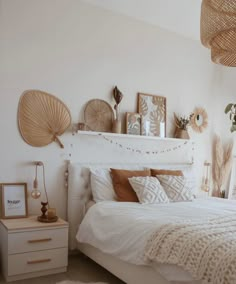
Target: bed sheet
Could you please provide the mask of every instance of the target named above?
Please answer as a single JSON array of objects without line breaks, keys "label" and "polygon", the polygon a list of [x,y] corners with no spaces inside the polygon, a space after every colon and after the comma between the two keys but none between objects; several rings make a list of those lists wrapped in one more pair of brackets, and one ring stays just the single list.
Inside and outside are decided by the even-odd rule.
[{"label": "bed sheet", "polygon": [[[169,223],[195,221],[222,216],[229,214],[236,213],[236,202],[218,198],[205,198],[203,199],[196,199],[191,202],[179,202],[164,204],[142,204],[130,202],[123,202],[105,201],[97,203],[90,208],[86,214],[81,224],[78,232],[76,236],[77,240],[82,243],[87,243],[99,249],[105,253],[110,254],[125,261],[138,265],[146,265],[143,258],[145,246],[152,233],[160,226]],[[164,277],[170,281],[188,281],[192,280],[190,275],[177,266],[171,265],[152,263],[153,267]]]}]

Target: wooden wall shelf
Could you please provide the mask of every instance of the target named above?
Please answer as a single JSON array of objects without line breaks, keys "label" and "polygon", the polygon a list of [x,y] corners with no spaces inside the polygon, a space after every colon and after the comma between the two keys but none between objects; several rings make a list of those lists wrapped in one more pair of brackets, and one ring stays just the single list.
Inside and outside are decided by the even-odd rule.
[{"label": "wooden wall shelf", "polygon": [[78,133],[76,134],[81,135],[98,136],[112,137],[117,138],[128,138],[140,140],[158,140],[173,141],[178,141],[178,140],[183,142],[186,141],[192,141],[188,139],[169,138],[167,137],[163,138],[155,136],[146,136],[138,135],[124,134],[112,133],[104,132],[86,131],[80,130],[76,132]]}]

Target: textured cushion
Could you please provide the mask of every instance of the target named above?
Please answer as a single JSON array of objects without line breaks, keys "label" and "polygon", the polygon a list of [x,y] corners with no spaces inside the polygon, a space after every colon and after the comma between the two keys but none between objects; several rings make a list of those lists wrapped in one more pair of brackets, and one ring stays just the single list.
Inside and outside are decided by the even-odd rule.
[{"label": "textured cushion", "polygon": [[156,177],[146,176],[148,177],[136,177],[128,178],[129,181],[132,187],[136,193],[141,204],[142,203],[147,203],[145,204],[154,203],[166,203],[170,202],[164,190],[159,181]]},{"label": "textured cushion", "polygon": [[90,178],[92,194],[93,196],[93,200],[96,202],[107,200],[116,200],[116,195],[113,187],[112,180],[110,174],[110,169],[94,168],[90,168],[90,172],[91,174]]},{"label": "textured cushion", "polygon": [[117,200],[120,201],[135,202],[139,202],[138,198],[135,192],[129,182],[128,178],[136,176],[150,176],[150,170],[144,170],[140,171],[138,170],[133,171],[129,170],[113,169],[111,167],[111,175],[114,189],[117,196]]},{"label": "textured cushion", "polygon": [[158,178],[168,197],[171,202],[186,201],[192,201],[193,199],[193,193],[194,185],[192,181],[187,178],[183,176],[162,175],[158,175],[157,178]]},{"label": "textured cushion", "polygon": [[151,175],[155,177],[158,175],[168,175],[179,176],[183,176],[183,172],[181,170],[177,170],[161,169],[151,169]]}]

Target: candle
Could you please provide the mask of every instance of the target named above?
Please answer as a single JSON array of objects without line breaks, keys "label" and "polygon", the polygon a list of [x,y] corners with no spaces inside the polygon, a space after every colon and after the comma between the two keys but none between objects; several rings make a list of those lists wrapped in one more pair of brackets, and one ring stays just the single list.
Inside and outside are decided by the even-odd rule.
[{"label": "candle", "polygon": [[145,121],[145,135],[148,136],[150,135],[150,121]]},{"label": "candle", "polygon": [[158,135],[162,138],[166,137],[165,136],[165,123],[164,122],[160,122],[160,135]]},{"label": "candle", "polygon": [[49,219],[53,219],[56,215],[56,208],[48,208],[47,212],[48,218]]}]

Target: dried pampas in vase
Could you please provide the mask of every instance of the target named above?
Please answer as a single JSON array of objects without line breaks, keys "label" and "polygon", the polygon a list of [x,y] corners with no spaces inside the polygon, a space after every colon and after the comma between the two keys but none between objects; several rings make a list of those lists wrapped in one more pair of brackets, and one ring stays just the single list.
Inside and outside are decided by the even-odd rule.
[{"label": "dried pampas in vase", "polygon": [[212,195],[216,197],[224,197],[225,195],[225,188],[226,184],[232,165],[232,159],[233,141],[230,141],[224,150],[220,137],[216,135],[216,136],[213,143],[213,157],[212,170],[213,186],[214,186]]}]

